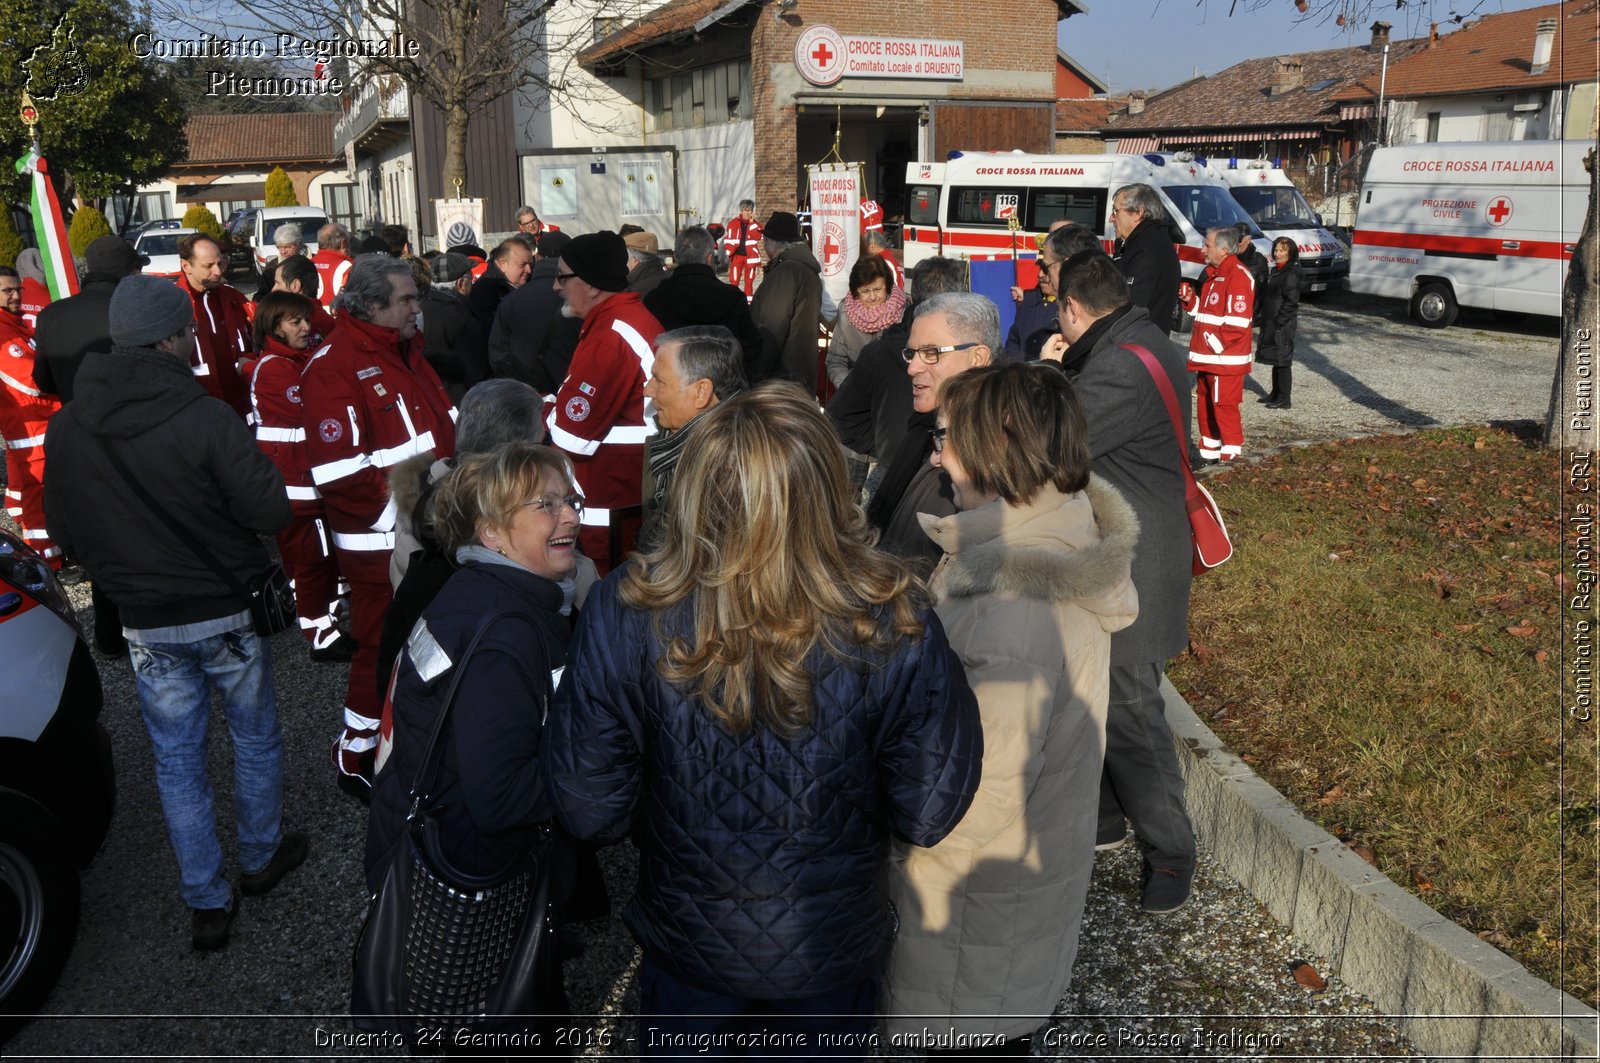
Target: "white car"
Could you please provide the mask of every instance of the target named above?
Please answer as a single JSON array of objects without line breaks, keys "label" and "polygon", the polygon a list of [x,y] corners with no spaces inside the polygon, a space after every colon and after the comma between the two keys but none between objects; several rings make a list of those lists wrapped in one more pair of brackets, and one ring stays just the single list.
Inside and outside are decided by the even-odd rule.
[{"label": "white car", "polygon": [[185,236],[197,232],[194,228],[147,229],[136,237],[134,247],[137,253],[149,258],[150,262],[141,269],[143,273],[157,276],[170,277],[176,276],[181,269],[177,243]]}]

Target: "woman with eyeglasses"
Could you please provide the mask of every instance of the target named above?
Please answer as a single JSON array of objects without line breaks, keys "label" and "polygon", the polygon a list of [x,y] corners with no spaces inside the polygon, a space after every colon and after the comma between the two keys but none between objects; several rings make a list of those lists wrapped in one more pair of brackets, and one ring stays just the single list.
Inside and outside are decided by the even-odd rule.
[{"label": "woman with eyeglasses", "polygon": [[899,849],[890,888],[901,922],[887,978],[887,1025],[896,1045],[921,1045],[931,1055],[1028,1056],[1030,1034],[1051,1016],[1069,981],[1093,862],[1108,701],[1111,633],[1133,622],[1138,600],[1129,574],[1139,526],[1130,506],[1112,486],[1091,475],[1086,421],[1070,382],[1050,365],[1006,362],[954,375],[942,384],[932,459],[951,479],[957,513],[921,521],[945,553],[930,582],[937,611],[977,696],[984,732],[982,783],[963,821],[932,849]]},{"label": "woman with eyeglasses", "polygon": [[[644,952],[639,973],[642,1053],[682,1057],[683,1044],[728,1035],[717,1056],[867,1056],[882,966],[896,929],[886,885],[892,837],[911,845],[933,845],[959,821],[975,788],[982,741],[969,689],[909,567],[872,547],[872,535],[847,490],[843,452],[816,404],[791,383],[767,383],[744,391],[704,414],[671,484],[662,542],[601,582],[586,606],[546,733],[544,754],[559,818],[578,837],[606,841],[632,835],[639,852],[639,883],[624,919]],[[755,1036],[745,1051],[732,1047],[738,1034]],[[833,1049],[818,1044],[822,1033],[836,1035]]]},{"label": "woman with eyeglasses", "polygon": [[[366,872],[371,889],[380,884],[390,852],[405,828],[410,789],[457,667],[465,667],[442,737],[442,756],[434,789],[446,859],[465,874],[487,876],[510,867],[545,833],[552,811],[539,761],[541,731],[554,686],[566,662],[569,625],[562,611],[572,601],[576,541],[582,508],[567,459],[547,446],[519,442],[461,458],[433,495],[434,532],[460,565],[413,628],[396,668],[380,740],[368,833]],[[461,663],[480,625],[493,616],[473,654]],[[571,860],[559,852],[561,881],[571,878]],[[558,909],[566,898],[553,890]]]}]

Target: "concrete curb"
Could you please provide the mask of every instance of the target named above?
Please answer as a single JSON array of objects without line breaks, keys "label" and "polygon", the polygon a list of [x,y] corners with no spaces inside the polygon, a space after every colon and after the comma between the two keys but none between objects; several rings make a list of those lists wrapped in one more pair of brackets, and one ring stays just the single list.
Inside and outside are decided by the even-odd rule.
[{"label": "concrete curb", "polygon": [[1216,860],[1305,944],[1326,958],[1343,981],[1372,1000],[1422,1052],[1433,1058],[1600,1059],[1600,1015],[1573,997],[1540,980],[1507,955],[1448,920],[1390,880],[1301,813],[1222,744],[1168,681],[1163,682],[1166,710],[1186,780],[1186,804],[1195,829]]}]

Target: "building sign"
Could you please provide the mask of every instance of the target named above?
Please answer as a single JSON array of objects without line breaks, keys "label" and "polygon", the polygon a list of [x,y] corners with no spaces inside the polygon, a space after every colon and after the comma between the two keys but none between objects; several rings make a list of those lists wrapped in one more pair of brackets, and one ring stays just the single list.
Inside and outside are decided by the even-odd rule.
[{"label": "building sign", "polygon": [[964,41],[870,36],[842,36],[830,26],[816,24],[805,31],[796,42],[795,66],[807,81],[820,86],[832,85],[844,77],[917,79],[924,80],[962,80],[964,76]]}]

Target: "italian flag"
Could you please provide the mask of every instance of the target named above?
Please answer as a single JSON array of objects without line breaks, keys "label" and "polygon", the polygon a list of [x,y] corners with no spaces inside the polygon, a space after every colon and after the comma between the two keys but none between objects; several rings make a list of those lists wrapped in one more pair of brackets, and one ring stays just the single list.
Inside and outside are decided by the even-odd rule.
[{"label": "italian flag", "polygon": [[53,301],[77,294],[79,289],[76,268],[68,242],[64,219],[48,173],[46,161],[36,146],[14,164],[18,175],[32,174],[31,211],[37,246],[43,260],[47,283]]}]

